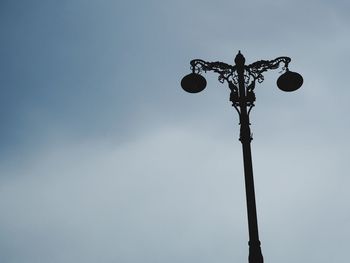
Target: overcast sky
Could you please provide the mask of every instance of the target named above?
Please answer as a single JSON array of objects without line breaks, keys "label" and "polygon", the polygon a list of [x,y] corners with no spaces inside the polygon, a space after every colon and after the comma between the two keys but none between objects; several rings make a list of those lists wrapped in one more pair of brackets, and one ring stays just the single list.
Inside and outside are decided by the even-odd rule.
[{"label": "overcast sky", "polygon": [[275,82],[280,74],[278,69],[265,72],[265,81],[256,87],[256,106],[251,113],[252,147],[260,236],[265,263],[324,263],[347,262],[350,230],[349,152],[350,142],[348,63],[350,56],[350,1],[260,1],[197,1],[70,0],[24,1],[0,0],[0,13],[0,263],[112,263],[217,263],[247,262],[248,236],[242,157],[237,112],[229,105],[229,88],[217,81],[217,74],[207,73],[207,89],[196,95],[185,93],[180,86],[181,78],[190,72],[189,60],[196,58],[232,64],[239,49],[245,55],[247,64],[263,59],[273,59],[279,56],[291,56],[290,70],[300,72],[304,78],[304,87],[293,93],[284,93],[277,88]]}]

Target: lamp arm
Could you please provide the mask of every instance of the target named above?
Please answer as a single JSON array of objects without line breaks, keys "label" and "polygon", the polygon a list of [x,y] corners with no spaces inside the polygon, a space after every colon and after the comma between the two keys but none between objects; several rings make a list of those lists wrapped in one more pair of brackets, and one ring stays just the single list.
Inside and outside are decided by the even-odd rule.
[{"label": "lamp arm", "polygon": [[262,74],[264,72],[270,69],[275,69],[279,68],[280,64],[280,63],[284,63],[282,70],[288,70],[288,64],[290,63],[291,59],[288,57],[279,57],[273,60],[261,60],[253,63],[245,67],[245,68],[249,73],[256,81],[257,79],[259,83],[263,82],[264,78]]},{"label": "lamp arm", "polygon": [[195,59],[190,62],[192,71],[195,73],[199,73],[203,71],[205,72],[209,71],[213,71],[219,74],[218,80],[222,83],[226,80],[227,82],[231,82],[229,80],[235,76],[236,72],[236,66],[234,66],[221,62],[207,62],[203,60],[199,59]]}]

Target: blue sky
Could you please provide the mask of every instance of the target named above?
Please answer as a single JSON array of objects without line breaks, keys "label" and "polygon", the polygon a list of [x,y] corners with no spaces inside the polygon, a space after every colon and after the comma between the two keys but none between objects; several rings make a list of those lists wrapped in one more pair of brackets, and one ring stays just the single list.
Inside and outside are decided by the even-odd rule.
[{"label": "blue sky", "polygon": [[350,57],[350,33],[349,2],[341,1],[101,1],[10,1],[2,0],[0,4],[0,118],[1,122],[0,137],[0,261],[5,263],[72,262],[114,262],[123,263],[152,262],[247,262],[247,229],[242,158],[237,114],[228,101],[229,92],[226,86],[219,83],[215,74],[207,74],[208,88],[197,95],[187,94],[180,88],[181,78],[190,72],[189,61],[194,58],[231,63],[239,49],[245,55],[247,63],[284,56],[293,58],[289,68],[304,75],[304,86],[294,93],[282,93],[275,85],[280,70],[265,73],[265,81],[256,88],[257,101],[251,115],[253,138],[253,161],[262,249],[266,262],[340,262],[346,260],[350,225],[349,194],[348,190],[349,122],[347,63]]}]

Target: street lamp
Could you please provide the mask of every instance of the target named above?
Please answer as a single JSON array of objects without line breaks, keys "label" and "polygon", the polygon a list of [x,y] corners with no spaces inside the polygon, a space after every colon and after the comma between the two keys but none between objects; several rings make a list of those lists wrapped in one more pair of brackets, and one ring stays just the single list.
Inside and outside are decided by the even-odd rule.
[{"label": "street lamp", "polygon": [[256,82],[261,83],[264,79],[262,73],[270,69],[277,69],[282,62],[283,65],[282,70],[285,72],[278,78],[277,83],[278,88],[287,92],[295,91],[301,87],[303,83],[303,79],[301,75],[295,72],[289,71],[288,65],[291,60],[289,57],[279,57],[273,60],[263,60],[255,62],[249,65],[245,65],[245,59],[239,50],[235,58],[235,65],[231,65],[221,62],[207,62],[200,59],[190,61],[192,73],[184,77],[181,82],[182,89],[190,93],[197,93],[203,90],[206,86],[206,80],[200,73],[209,71],[213,71],[219,74],[218,80],[222,83],[227,82],[230,90],[230,100],[233,106],[239,114],[240,122],[240,140],[242,144],[245,182],[249,237],[249,263],[263,263],[263,257],[261,251],[261,244],[259,239],[254,186],[251,152],[251,143],[252,137],[250,127],[249,115],[256,99],[254,91]]}]

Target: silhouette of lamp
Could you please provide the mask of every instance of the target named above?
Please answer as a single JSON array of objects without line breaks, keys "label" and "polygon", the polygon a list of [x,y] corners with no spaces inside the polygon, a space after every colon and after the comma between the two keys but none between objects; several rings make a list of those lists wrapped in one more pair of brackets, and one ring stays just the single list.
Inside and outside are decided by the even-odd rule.
[{"label": "silhouette of lamp", "polygon": [[245,59],[239,50],[235,58],[235,65],[231,65],[221,62],[207,62],[200,59],[195,59],[190,62],[192,72],[184,77],[181,82],[181,86],[186,92],[193,93],[198,93],[205,89],[207,83],[205,79],[201,74],[202,72],[213,71],[219,74],[218,80],[222,83],[227,82],[230,90],[230,100],[233,106],[239,114],[240,124],[240,140],[242,144],[245,182],[248,222],[249,242],[249,255],[248,259],[249,263],[263,263],[263,257],[261,251],[261,244],[259,239],[253,175],[251,152],[251,143],[252,137],[250,129],[250,124],[249,115],[256,99],[254,91],[256,82],[261,83],[264,79],[262,73],[268,70],[278,68],[283,64],[282,70],[285,72],[277,79],[277,85],[280,90],[288,92],[294,91],[300,88],[303,83],[303,79],[301,75],[295,72],[290,71],[288,67],[291,60],[289,57],[279,57],[273,60],[263,60],[255,62],[249,65],[245,65]]}]

